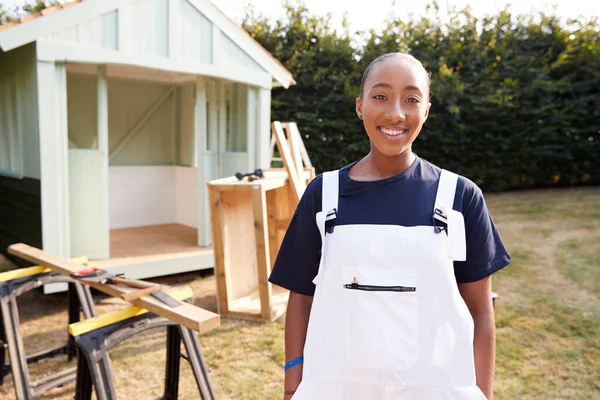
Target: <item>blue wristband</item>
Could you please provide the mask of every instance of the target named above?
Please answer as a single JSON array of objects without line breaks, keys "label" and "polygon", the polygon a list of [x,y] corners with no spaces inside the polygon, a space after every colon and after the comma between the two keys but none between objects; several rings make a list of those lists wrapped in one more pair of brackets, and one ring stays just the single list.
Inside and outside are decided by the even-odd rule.
[{"label": "blue wristband", "polygon": [[286,371],[290,368],[296,365],[303,363],[304,360],[302,356],[287,362],[284,367],[284,371]]}]

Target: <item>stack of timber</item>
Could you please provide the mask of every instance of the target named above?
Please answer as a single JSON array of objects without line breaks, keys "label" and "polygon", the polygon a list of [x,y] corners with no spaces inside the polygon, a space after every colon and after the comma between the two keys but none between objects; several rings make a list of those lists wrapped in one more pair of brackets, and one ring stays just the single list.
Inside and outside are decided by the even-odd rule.
[{"label": "stack of timber", "polygon": [[272,141],[277,147],[285,168],[277,169],[273,168],[263,171],[264,177],[250,181],[231,177],[215,180],[208,183],[218,300],[219,311],[221,315],[262,319],[273,322],[285,312],[289,292],[269,283],[268,278],[282,241],[296,207],[309,182],[316,176],[295,123],[281,123],[275,120],[272,124]]}]

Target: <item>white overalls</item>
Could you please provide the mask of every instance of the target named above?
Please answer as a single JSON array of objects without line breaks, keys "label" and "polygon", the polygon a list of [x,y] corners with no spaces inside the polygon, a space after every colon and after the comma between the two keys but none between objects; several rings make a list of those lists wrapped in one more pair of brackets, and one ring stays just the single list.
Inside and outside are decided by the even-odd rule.
[{"label": "white overalls", "polygon": [[322,211],[315,216],[322,236],[322,255],[318,273],[314,281],[316,286],[304,351],[303,379],[292,400],[484,400],[485,396],[476,385],[473,351],[473,320],[458,290],[453,268],[453,260],[464,260],[466,251],[463,214],[452,210],[458,175],[442,171],[434,208],[444,210],[447,217],[447,228],[441,231],[431,226],[408,227],[391,225],[344,225],[331,227],[338,205],[339,172],[335,171],[323,174],[323,190]]}]

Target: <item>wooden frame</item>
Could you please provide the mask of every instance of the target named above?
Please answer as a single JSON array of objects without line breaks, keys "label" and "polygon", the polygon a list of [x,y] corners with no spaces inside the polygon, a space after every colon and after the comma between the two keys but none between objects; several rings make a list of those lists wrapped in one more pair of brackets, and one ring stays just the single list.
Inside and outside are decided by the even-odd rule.
[{"label": "wooden frame", "polygon": [[[232,177],[212,181],[208,183],[210,203],[219,311],[220,315],[254,318],[270,321],[277,320],[285,311],[289,292],[268,282],[268,278],[284,235],[298,202],[286,171],[282,169],[265,170],[265,178],[250,182]],[[303,185],[312,178],[314,172],[307,169],[302,173]]]}]

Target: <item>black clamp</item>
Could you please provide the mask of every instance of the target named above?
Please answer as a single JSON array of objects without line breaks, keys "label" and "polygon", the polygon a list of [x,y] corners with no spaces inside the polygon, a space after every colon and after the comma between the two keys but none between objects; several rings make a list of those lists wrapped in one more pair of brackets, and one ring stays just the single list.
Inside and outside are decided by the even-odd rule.
[{"label": "black clamp", "polygon": [[241,181],[242,180],[246,177],[248,177],[248,181],[251,182],[260,178],[263,178],[264,176],[263,170],[259,168],[252,172],[251,172],[244,174],[238,171],[235,175],[236,178]]},{"label": "black clamp", "polygon": [[445,233],[448,234],[448,218],[446,213],[444,209],[435,208],[433,215],[433,224],[435,233],[447,232]]},{"label": "black clamp", "polygon": [[335,224],[336,226],[337,216],[337,210],[338,209],[334,208],[327,213],[325,221],[325,233],[327,233],[332,234],[334,230]]}]

